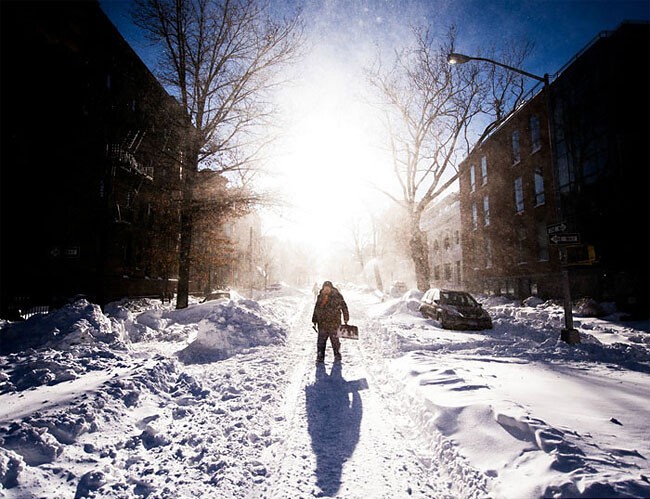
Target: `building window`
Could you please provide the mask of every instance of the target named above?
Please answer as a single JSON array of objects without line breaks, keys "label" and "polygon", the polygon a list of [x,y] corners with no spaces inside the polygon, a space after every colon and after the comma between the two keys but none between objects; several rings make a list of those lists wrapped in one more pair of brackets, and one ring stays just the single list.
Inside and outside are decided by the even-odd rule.
[{"label": "building window", "polygon": [[472,203],[472,226],[474,230],[476,230],[478,226],[478,215],[476,203]]},{"label": "building window", "polygon": [[461,283],[461,261],[457,261],[455,262],[456,272],[456,283],[459,284]]},{"label": "building window", "polygon": [[434,267],[434,280],[439,281],[440,279],[440,267],[441,266],[437,265],[435,266]]},{"label": "building window", "polygon": [[517,237],[518,247],[517,245],[518,253],[518,263],[523,264],[521,263],[526,263],[526,232],[525,228],[518,228],[517,231]]},{"label": "building window", "polygon": [[522,177],[517,177],[514,182],[515,202],[515,209],[516,213],[521,213],[524,209],[523,190],[523,186]]},{"label": "building window", "polygon": [[534,175],[535,200],[535,205],[538,206],[543,205],[545,202],[544,179],[542,173],[541,168],[536,168]]},{"label": "building window", "polygon": [[470,168],[470,188],[471,192],[475,191],[476,184],[475,171],[475,165],[471,165]]},{"label": "building window", "polygon": [[486,258],[486,268],[491,268],[493,263],[492,243],[490,238],[486,238],[486,254],[485,252]]},{"label": "building window", "polygon": [[515,130],[512,134],[512,160],[513,164],[519,163],[521,158],[520,151],[519,131]]},{"label": "building window", "polygon": [[561,193],[566,193],[571,192],[575,179],[573,169],[569,160],[569,153],[567,147],[566,141],[563,139],[556,144],[557,165],[556,166],[558,174],[557,178],[558,184],[558,188]]},{"label": "building window", "polygon": [[437,253],[439,250],[439,244],[438,240],[435,240],[433,244],[433,248],[435,253]]},{"label": "building window", "polygon": [[484,220],[484,225],[486,226],[490,225],[490,215],[489,200],[487,195],[485,195],[483,199]]},{"label": "building window", "polygon": [[541,145],[540,122],[538,115],[532,115],[530,118],[531,142],[531,148],[533,153],[541,149]]},{"label": "building window", "polygon": [[444,276],[446,281],[451,281],[452,279],[452,270],[451,263],[448,263],[444,264]]},{"label": "building window", "polygon": [[537,236],[538,258],[539,261],[549,261],[549,244],[546,223],[543,221],[537,223]]},{"label": "building window", "polygon": [[487,158],[486,156],[482,156],[481,161],[482,185],[486,185],[488,180],[487,163]]},{"label": "building window", "polygon": [[458,245],[460,244],[460,234],[458,230],[456,230],[455,233],[455,244]]},{"label": "building window", "polygon": [[444,239],[444,246],[445,250],[449,250],[451,246],[450,239],[448,235],[446,235]]}]

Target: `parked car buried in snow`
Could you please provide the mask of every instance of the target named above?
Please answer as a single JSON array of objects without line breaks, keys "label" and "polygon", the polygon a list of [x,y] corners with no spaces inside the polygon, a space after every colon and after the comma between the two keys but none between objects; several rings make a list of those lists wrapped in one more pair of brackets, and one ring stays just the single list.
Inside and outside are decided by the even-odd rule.
[{"label": "parked car buried in snow", "polygon": [[468,292],[432,288],[425,293],[422,298],[418,309],[423,316],[431,318],[440,322],[441,327],[448,329],[490,329],[493,327],[491,319],[489,315],[475,299]]},{"label": "parked car buried in snow", "polygon": [[215,290],[204,296],[206,297],[202,300],[202,304],[203,303],[210,301],[222,299],[229,299],[231,298],[231,294],[229,290]]},{"label": "parked car buried in snow", "polygon": [[395,298],[400,297],[409,290],[405,282],[401,281],[395,281],[391,286],[389,290],[389,292],[390,296]]}]

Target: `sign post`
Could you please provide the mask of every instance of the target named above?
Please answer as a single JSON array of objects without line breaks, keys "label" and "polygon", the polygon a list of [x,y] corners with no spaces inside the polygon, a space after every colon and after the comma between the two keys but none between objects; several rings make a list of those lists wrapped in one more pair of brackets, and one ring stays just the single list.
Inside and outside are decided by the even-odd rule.
[{"label": "sign post", "polygon": [[[571,344],[581,343],[579,333],[574,327],[572,311],[572,302],[571,298],[569,273],[566,267],[561,270],[562,278],[564,301],[564,310],[565,326],[561,331],[561,340]],[[561,263],[563,260],[563,255],[566,251],[563,246],[568,245],[580,244],[580,233],[569,233],[565,232],[568,227],[564,221],[558,223],[547,225],[547,232],[550,243],[558,247]]]}]

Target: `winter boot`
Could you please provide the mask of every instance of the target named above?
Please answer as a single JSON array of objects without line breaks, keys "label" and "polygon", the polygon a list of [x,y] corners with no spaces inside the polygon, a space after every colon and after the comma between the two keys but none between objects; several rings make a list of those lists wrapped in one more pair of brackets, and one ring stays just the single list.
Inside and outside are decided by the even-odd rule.
[{"label": "winter boot", "polygon": [[337,362],[341,362],[342,360],[342,358],[340,352],[335,352],[334,355],[334,361]]},{"label": "winter boot", "polygon": [[324,363],[324,355],[319,355],[321,354],[317,355],[316,362],[317,364],[322,363]]}]

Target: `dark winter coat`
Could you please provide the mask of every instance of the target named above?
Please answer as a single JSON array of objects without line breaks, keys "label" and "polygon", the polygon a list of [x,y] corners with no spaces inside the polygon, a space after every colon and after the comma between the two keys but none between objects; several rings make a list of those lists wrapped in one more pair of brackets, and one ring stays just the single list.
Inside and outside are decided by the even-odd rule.
[{"label": "dark winter coat", "polygon": [[349,319],[349,314],[347,305],[342,295],[336,288],[333,287],[326,304],[325,301],[325,296],[321,290],[317,298],[312,318],[312,322],[317,323],[320,330],[336,330],[341,323],[341,312],[343,315],[343,320],[347,323]]}]

